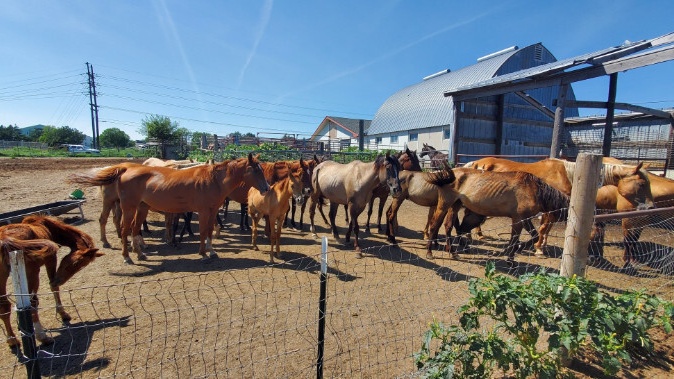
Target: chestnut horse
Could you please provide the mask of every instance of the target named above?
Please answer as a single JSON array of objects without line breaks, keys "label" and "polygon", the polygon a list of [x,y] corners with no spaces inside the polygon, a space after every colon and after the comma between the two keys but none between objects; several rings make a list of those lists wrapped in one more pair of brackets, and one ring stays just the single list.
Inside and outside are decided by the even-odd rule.
[{"label": "chestnut horse", "polygon": [[[534,241],[538,239],[538,235],[530,219],[540,212],[547,213],[553,222],[564,216],[557,210],[569,208],[569,197],[532,174],[521,172],[499,172],[485,171],[462,167],[431,173],[430,183],[439,186],[449,199],[453,198],[459,201],[439,202],[437,206],[429,227],[429,240],[427,244],[427,256],[432,257],[431,248],[431,239],[436,238],[439,227],[449,210],[455,215],[462,205],[479,216],[506,217],[512,218],[511,237],[505,251],[508,255],[508,261],[512,263],[515,254],[524,249],[524,244],[519,243],[520,234],[523,227],[532,235]],[[458,230],[459,234],[469,232],[475,225],[467,225],[463,221]],[[450,231],[455,218],[447,215],[445,227]]]},{"label": "chestnut horse", "polygon": [[[378,187],[375,188],[369,203],[367,213],[367,222],[365,228],[366,232],[370,230],[370,221],[373,210],[373,207],[375,199],[379,199],[379,203],[377,221],[377,229],[378,233],[381,233],[381,220],[384,206],[389,194],[389,190],[385,184],[381,183]],[[422,169],[416,151],[410,151],[408,147],[403,151],[395,154],[398,159],[401,166],[402,170],[422,172]]]},{"label": "chestnut horse", "polygon": [[[26,256],[26,267],[29,291],[31,293],[32,315],[36,336],[41,343],[50,343],[54,340],[46,334],[40,322],[37,310],[39,302],[36,294],[39,288],[39,275],[40,267],[44,265],[50,282],[50,286],[55,299],[57,313],[64,322],[70,321],[71,317],[64,309],[60,298],[59,287],[96,258],[103,255],[94,245],[93,240],[89,235],[72,226],[68,225],[54,217],[33,215],[25,217],[21,223],[11,224],[0,227],[0,239],[9,237],[21,240],[49,240],[70,248],[70,252],[57,263],[57,246],[53,253],[48,248],[45,253],[38,256]],[[9,274],[9,263],[3,253],[3,263],[0,267],[0,317],[4,322],[8,337],[7,341],[10,346],[16,346],[20,343],[16,338],[11,328],[10,317],[10,304],[6,295],[6,286]]]},{"label": "chestnut horse", "polygon": [[[618,202],[616,199],[613,203],[619,208],[612,208],[618,211],[626,211],[632,209],[647,209],[653,207],[654,197],[652,193],[650,181],[650,174],[646,171],[641,163],[635,166],[614,163],[616,159],[608,157],[603,159],[602,184],[616,186],[619,194],[628,200]],[[549,158],[535,163],[522,163],[494,157],[488,157],[466,164],[466,166],[482,170],[502,172],[515,171],[527,172],[536,176],[566,194],[570,195],[575,167],[575,162],[571,162],[553,158]],[[541,219],[540,238],[535,245],[536,255],[543,255],[543,249],[547,242],[548,235],[553,225],[548,216],[544,214]],[[628,219],[624,224],[623,233],[625,237],[625,257],[631,256],[630,247],[634,244],[629,241],[637,240],[642,228],[631,230],[634,225]],[[612,192],[607,192],[602,196],[609,196]]]},{"label": "chestnut horse", "polygon": [[[271,185],[287,177],[290,172],[295,172],[302,171],[306,173],[303,175],[304,191],[306,197],[311,191],[311,163],[305,162],[302,158],[298,161],[260,162],[266,180]],[[241,204],[241,208],[240,231],[249,230],[247,206],[248,197],[248,193],[251,187],[248,185],[242,184],[230,193],[225,202],[225,218],[227,215],[230,201],[235,201]]]},{"label": "chestnut horse", "polygon": [[211,165],[198,166],[181,170],[159,167],[115,165],[101,170],[97,173],[72,175],[68,181],[84,185],[97,186],[115,184],[119,195],[122,214],[121,232],[123,257],[126,263],[133,263],[129,257],[127,240],[130,233],[134,238],[133,249],[137,254],[139,260],[148,259],[140,248],[138,239],[142,220],[144,220],[150,207],[163,212],[178,213],[193,211],[199,212],[199,223],[200,239],[199,254],[206,260],[206,250],[210,251],[210,257],[218,256],[212,248],[211,241],[217,212],[227,196],[244,181],[264,193],[269,188],[257,158],[249,154],[247,158]]},{"label": "chestnut horse", "polygon": [[304,200],[304,187],[302,179],[305,174],[301,169],[297,171],[290,171],[288,175],[284,178],[271,185],[270,190],[263,195],[256,188],[250,188],[247,201],[249,214],[252,219],[252,245],[254,250],[259,250],[256,241],[258,232],[257,232],[260,219],[264,217],[266,221],[266,227],[270,241],[270,262],[274,263],[274,255],[280,259],[280,245],[281,231],[286,214],[290,207],[289,201],[291,197],[299,204],[302,204]]},{"label": "chestnut horse", "polygon": [[317,204],[323,204],[324,199],[330,200],[330,208],[329,215],[334,239],[339,239],[335,220],[338,204],[347,205],[350,218],[349,227],[345,237],[345,242],[349,243],[352,231],[354,235],[354,249],[360,253],[360,249],[358,237],[359,228],[357,219],[371,198],[373,190],[383,181],[388,187],[392,197],[397,198],[400,193],[399,173],[401,169],[400,164],[397,158],[387,153],[385,157],[379,156],[373,163],[366,163],[356,160],[344,165],[333,161],[324,161],[317,165],[312,176],[312,186],[310,214],[310,230],[313,236],[316,237],[314,221]]}]

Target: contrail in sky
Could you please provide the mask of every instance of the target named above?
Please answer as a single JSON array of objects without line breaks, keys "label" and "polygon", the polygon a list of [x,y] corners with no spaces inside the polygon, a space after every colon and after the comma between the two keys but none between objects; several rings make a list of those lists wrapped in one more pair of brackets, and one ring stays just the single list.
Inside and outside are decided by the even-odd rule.
[{"label": "contrail in sky", "polygon": [[374,59],[359,66],[343,71],[312,84],[283,95],[281,98],[287,97],[292,95],[298,93],[313,89],[335,81],[339,79],[353,74],[363,70],[379,62],[399,54],[404,51],[421,43],[449,31],[474,22],[484,17],[489,14],[494,12],[494,8],[488,11],[454,24],[445,27],[391,51]]},{"label": "contrail in sky", "polygon": [[241,86],[246,72],[249,66],[257,51],[259,45],[264,35],[271,16],[273,5],[273,0],[267,0],[263,6],[260,21],[256,31],[255,39],[251,50],[241,70],[238,78],[237,89]]}]

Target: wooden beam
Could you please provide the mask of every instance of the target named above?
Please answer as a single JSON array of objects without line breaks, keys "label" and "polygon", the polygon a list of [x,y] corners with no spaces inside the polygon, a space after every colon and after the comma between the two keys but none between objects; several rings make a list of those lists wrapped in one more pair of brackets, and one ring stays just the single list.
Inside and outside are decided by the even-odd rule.
[{"label": "wooden beam", "polygon": [[544,105],[529,95],[521,91],[518,91],[514,93],[528,103],[536,108],[549,118],[554,120],[555,113],[549,109]]},{"label": "wooden beam", "polygon": [[550,153],[550,158],[559,158],[560,154],[561,142],[563,137],[564,117],[566,104],[565,103],[569,85],[567,84],[562,84],[559,89],[557,106],[555,112],[554,122]]},{"label": "wooden beam", "polygon": [[615,107],[615,101],[617,93],[617,73],[610,74],[609,91],[608,95],[607,106],[606,119],[604,127],[604,135],[602,149],[602,155],[605,157],[610,157],[612,135],[613,127],[613,123]]},{"label": "wooden beam", "polygon": [[[627,110],[631,111],[650,115],[666,119],[670,119],[674,118],[671,113],[661,110],[640,106],[627,103],[615,102],[615,109]],[[607,102],[591,101],[568,101],[567,99],[566,103],[567,107],[588,108],[593,108],[606,109],[608,105]]]},{"label": "wooden beam", "polygon": [[557,86],[563,83],[569,84],[575,82],[594,78],[619,72],[647,66],[667,61],[674,60],[674,46],[669,46],[652,52],[643,53],[633,57],[627,57],[618,59],[604,63],[598,66],[587,67],[569,72],[556,73],[552,75],[533,78],[518,79],[517,81],[497,83],[493,85],[477,88],[473,88],[461,91],[446,91],[443,96],[452,96],[455,101],[462,101],[472,99],[479,97],[492,96],[510,92],[525,91],[533,89]]}]

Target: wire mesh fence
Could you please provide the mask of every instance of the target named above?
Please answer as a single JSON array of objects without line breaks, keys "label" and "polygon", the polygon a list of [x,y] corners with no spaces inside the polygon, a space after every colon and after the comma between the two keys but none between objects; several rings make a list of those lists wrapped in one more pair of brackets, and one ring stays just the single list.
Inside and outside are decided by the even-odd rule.
[{"label": "wire mesh fence", "polygon": [[[320,252],[317,244],[316,255],[289,254],[286,261],[275,265],[250,263],[246,268],[176,274],[168,278],[154,279],[150,274],[122,283],[71,289],[60,292],[64,303],[76,321],[63,326],[56,316],[49,293],[41,293],[41,317],[55,343],[40,347],[38,354],[42,374],[57,377],[293,377],[316,377]],[[424,333],[434,319],[449,325],[458,322],[457,309],[467,301],[469,279],[483,276],[486,263],[492,260],[501,273],[516,276],[541,270],[558,272],[563,243],[565,224],[560,222],[553,227],[544,258],[538,258],[529,248],[516,256],[517,265],[509,265],[503,252],[508,244],[511,224],[507,218],[491,218],[482,227],[484,237],[459,250],[459,259],[453,259],[445,249],[448,239],[442,238],[433,252],[435,259],[426,259],[426,242],[421,240],[392,245],[373,246],[363,251],[364,258],[359,259],[350,247],[332,243],[328,252],[328,272],[324,375],[333,378],[370,377],[411,377],[417,375],[412,355],[419,349]],[[674,273],[674,219],[670,213],[650,217],[637,244],[637,261],[625,268],[623,262],[623,234],[619,221],[606,223],[603,246],[603,258],[587,268],[587,277],[597,282],[604,291],[616,292],[645,288],[649,292],[671,301]],[[5,377],[25,377],[22,357],[3,348],[0,354],[0,369]],[[523,233],[521,241],[530,239]]]}]

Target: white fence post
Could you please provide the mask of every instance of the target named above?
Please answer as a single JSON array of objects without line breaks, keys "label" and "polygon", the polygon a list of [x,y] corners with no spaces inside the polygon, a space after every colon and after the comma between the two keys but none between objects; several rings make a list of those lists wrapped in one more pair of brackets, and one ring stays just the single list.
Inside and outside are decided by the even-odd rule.
[{"label": "white fence post", "polygon": [[27,375],[28,378],[41,378],[39,364],[37,357],[37,348],[32,320],[32,309],[30,300],[31,296],[29,292],[27,281],[24,255],[22,251],[13,251],[9,253],[11,269],[11,273],[16,301],[16,310],[19,327],[19,332],[24,348],[24,355],[29,359],[26,363]]}]

